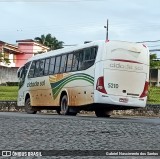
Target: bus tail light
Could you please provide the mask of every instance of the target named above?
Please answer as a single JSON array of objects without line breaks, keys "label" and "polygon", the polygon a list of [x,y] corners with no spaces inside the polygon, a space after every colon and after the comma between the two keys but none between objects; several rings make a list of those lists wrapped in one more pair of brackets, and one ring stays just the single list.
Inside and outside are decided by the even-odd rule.
[{"label": "bus tail light", "polygon": [[146,81],[144,87],[143,91],[140,97],[141,98],[146,97],[148,93],[149,82]]},{"label": "bus tail light", "polygon": [[96,86],[96,90],[100,91],[99,92],[107,94],[107,93],[104,86],[104,77],[102,76],[98,78]]}]

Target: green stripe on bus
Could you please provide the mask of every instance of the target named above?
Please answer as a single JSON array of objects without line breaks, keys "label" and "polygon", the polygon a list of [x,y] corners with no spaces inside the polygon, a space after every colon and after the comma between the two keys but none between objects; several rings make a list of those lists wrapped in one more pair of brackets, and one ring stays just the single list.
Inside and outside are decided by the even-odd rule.
[{"label": "green stripe on bus", "polygon": [[78,73],[80,74],[75,74],[65,78],[57,82],[53,83],[51,83],[52,90],[54,99],[56,98],[63,87],[67,84],[72,81],[79,80],[83,80],[88,82],[92,84],[93,86],[94,82],[94,78],[92,76],[82,73]]},{"label": "green stripe on bus", "polygon": [[76,80],[83,80],[87,81],[92,84],[93,84],[91,81],[82,77],[76,77],[78,78],[71,79],[65,82],[61,85],[59,85],[61,86],[56,89],[53,88],[53,93],[54,97],[57,97],[60,91],[64,86],[65,85],[70,82]]},{"label": "green stripe on bus", "polygon": [[92,81],[94,81],[94,78],[92,76],[82,73],[78,73],[80,74],[75,74],[64,78],[54,83],[52,83],[54,86],[54,88],[59,86],[59,84],[60,86],[62,82],[67,80],[68,79],[78,77],[84,77],[90,79]]}]

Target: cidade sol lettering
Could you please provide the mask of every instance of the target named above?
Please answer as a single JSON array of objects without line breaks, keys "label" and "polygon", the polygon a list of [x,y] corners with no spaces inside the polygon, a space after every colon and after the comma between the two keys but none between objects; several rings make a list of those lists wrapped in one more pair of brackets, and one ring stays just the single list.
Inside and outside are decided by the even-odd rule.
[{"label": "cidade sol lettering", "polygon": [[35,81],[37,82],[31,82],[27,83],[27,87],[32,87],[39,86],[39,82]]},{"label": "cidade sol lettering", "polygon": [[39,81],[31,82],[27,83],[27,87],[32,87],[41,86],[45,86],[45,80],[43,81],[37,82]]},{"label": "cidade sol lettering", "polygon": [[134,71],[138,70],[136,71],[140,70],[143,70],[143,66],[134,66],[127,64],[115,63],[111,63],[110,66],[112,68],[122,69],[127,70],[136,70]]}]

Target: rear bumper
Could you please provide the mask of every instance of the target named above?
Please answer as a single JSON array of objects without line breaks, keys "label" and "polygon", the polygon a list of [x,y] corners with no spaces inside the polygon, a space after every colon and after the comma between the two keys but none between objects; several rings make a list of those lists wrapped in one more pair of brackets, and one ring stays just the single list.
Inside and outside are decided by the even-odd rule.
[{"label": "rear bumper", "polygon": [[[94,99],[94,103],[97,103],[110,105],[114,105],[126,107],[145,107],[146,105],[146,103],[147,97],[142,98],[134,97],[119,96],[104,94],[97,91],[95,93]],[[124,98],[124,102],[123,100]]]}]

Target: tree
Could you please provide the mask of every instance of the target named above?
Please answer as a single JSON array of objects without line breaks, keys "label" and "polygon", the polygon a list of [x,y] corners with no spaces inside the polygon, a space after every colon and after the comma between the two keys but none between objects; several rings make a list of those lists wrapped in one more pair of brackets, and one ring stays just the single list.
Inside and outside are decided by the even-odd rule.
[{"label": "tree", "polygon": [[155,60],[157,59],[157,55],[155,54],[150,54],[150,68],[160,68],[160,61]]},{"label": "tree", "polygon": [[51,34],[43,35],[45,34],[41,35],[41,37],[35,37],[35,39],[34,40],[40,43],[41,44],[42,44],[50,48],[50,50],[54,50],[58,49],[63,48],[63,43],[65,42],[61,41],[59,41],[55,38],[57,37],[52,37],[52,35]]}]

